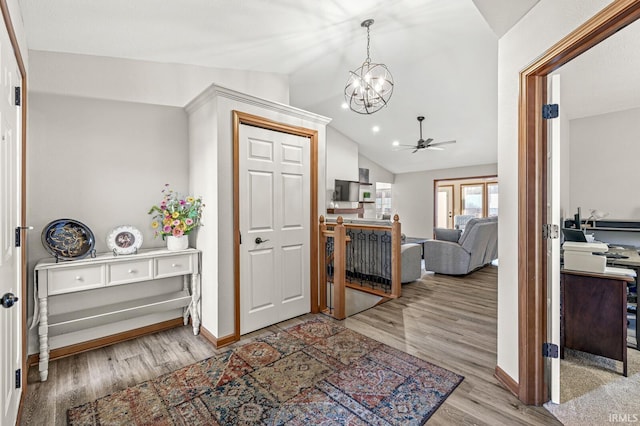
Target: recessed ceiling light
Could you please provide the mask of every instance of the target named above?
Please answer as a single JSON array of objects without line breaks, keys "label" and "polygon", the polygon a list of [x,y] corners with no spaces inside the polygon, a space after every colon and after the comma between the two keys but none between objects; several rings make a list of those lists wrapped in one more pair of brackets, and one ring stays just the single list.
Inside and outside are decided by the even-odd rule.
[{"label": "recessed ceiling light", "polygon": [[344,109],[346,109],[350,106],[345,102],[344,101],[341,105],[341,107]]},{"label": "recessed ceiling light", "polygon": [[398,140],[394,140],[392,143],[393,146],[399,146],[399,142]]},{"label": "recessed ceiling light", "polygon": [[379,126],[373,126],[372,131],[375,133],[379,132],[380,128]]}]

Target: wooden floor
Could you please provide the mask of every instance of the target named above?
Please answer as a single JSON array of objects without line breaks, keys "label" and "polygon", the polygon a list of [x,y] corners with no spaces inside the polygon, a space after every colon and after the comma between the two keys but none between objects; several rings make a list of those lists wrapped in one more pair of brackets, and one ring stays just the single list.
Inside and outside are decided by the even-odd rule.
[{"label": "wooden floor", "polygon": [[[346,319],[343,324],[347,327],[392,346],[463,375],[465,379],[429,421],[428,425],[561,425],[544,408],[525,406],[499,384],[493,375],[496,364],[496,348],[497,268],[487,267],[466,277],[450,277],[442,275],[425,275],[422,280],[403,286],[401,297]],[[59,360],[50,363],[48,382],[41,383],[38,379],[37,367],[31,367],[28,377],[29,383],[21,425],[65,425],[67,409],[166,373],[213,355],[217,352],[204,338],[193,336],[190,327],[182,327]],[[260,331],[242,338],[240,345],[265,331]],[[296,318],[286,323],[301,321]]]}]

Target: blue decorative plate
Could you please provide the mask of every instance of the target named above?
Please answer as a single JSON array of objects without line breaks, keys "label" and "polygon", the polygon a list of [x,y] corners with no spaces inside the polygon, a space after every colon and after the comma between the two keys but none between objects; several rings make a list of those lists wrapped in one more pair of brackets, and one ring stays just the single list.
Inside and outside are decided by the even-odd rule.
[{"label": "blue decorative plate", "polygon": [[43,230],[41,236],[42,243],[47,251],[52,255],[58,259],[67,260],[81,259],[94,251],[95,241],[94,235],[88,227],[79,221],[71,219],[59,219],[49,223]]}]

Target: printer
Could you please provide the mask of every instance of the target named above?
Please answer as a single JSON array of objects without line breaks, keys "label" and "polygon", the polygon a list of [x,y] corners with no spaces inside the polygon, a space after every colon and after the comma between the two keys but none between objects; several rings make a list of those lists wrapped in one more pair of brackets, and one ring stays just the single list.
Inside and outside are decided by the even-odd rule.
[{"label": "printer", "polygon": [[607,244],[599,242],[582,242],[566,241],[563,245],[564,268],[577,271],[583,271],[597,273],[623,275],[635,277],[637,273],[632,269],[607,266],[607,258],[603,253],[607,252],[609,248]]}]

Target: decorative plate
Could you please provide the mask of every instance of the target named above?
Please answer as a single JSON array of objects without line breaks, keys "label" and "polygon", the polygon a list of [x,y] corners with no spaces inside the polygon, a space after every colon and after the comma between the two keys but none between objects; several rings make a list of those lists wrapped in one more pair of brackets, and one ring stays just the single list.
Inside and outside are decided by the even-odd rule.
[{"label": "decorative plate", "polygon": [[107,238],[107,245],[109,250],[117,254],[132,254],[137,252],[142,245],[143,239],[142,233],[136,227],[126,225],[115,227],[108,235]]},{"label": "decorative plate", "polygon": [[65,260],[71,260],[83,258],[89,254],[94,253],[95,241],[94,235],[88,227],[79,221],[71,219],[59,219],[51,222],[43,229],[41,236],[41,240],[46,250],[52,255],[58,259]]}]

